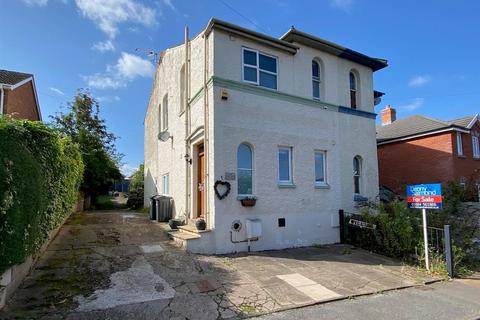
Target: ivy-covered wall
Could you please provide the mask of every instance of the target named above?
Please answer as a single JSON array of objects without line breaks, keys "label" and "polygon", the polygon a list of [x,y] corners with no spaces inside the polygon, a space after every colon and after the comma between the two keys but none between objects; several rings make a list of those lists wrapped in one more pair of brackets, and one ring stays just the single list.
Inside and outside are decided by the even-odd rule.
[{"label": "ivy-covered wall", "polygon": [[46,127],[43,123],[12,119],[0,116],[0,274],[14,264],[22,263],[26,257],[37,252],[48,237],[49,232],[59,226],[72,211],[77,198],[77,193],[82,177],[84,168],[79,148],[67,138],[62,137],[54,130]]}]

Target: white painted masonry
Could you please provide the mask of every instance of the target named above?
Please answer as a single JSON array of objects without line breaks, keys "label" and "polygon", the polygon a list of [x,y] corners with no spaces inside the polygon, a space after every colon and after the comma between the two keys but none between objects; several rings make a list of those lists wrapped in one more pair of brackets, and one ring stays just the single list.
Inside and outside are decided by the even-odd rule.
[{"label": "white painted masonry", "polygon": [[[174,200],[174,217],[196,218],[197,156],[195,152],[197,144],[204,142],[206,130],[209,141],[206,158],[208,171],[206,195],[208,199],[206,218],[209,232],[202,233],[200,238],[187,241],[187,250],[202,253],[224,253],[247,250],[247,242],[231,243],[231,224],[237,219],[244,225],[240,232],[233,232],[233,241],[245,240],[246,219],[261,219],[263,233],[259,240],[251,242],[251,250],[278,249],[316,244],[334,243],[339,241],[338,210],[354,211],[353,158],[358,155],[362,158],[361,196],[373,200],[378,196],[378,177],[373,89],[373,71],[386,66],[385,62],[359,55],[349,59],[343,58],[331,50],[320,50],[302,43],[281,41],[217,20],[212,20],[207,28],[189,42],[189,65],[186,76],[188,80],[187,96],[189,101],[185,112],[180,113],[180,72],[185,60],[185,45],[166,49],[158,66],[145,119],[145,205],[149,206],[149,196],[163,193],[161,179],[162,175],[169,174],[169,194]],[[251,48],[278,58],[278,90],[267,89],[242,82],[242,47]],[[237,198],[237,147],[245,141],[253,148],[253,193],[257,200],[255,207],[243,207]],[[278,146],[290,146],[293,151],[292,169],[294,185],[287,188],[278,185]],[[327,186],[320,188],[315,184],[314,150],[326,151],[326,166]],[[159,140],[159,106],[168,94],[168,128],[171,138],[164,142]],[[321,64],[321,101],[312,100],[311,65],[313,58]],[[235,173],[236,179],[231,182],[231,193],[221,201],[215,196],[213,188],[215,181],[225,179],[227,173]],[[359,77],[357,110],[350,109],[349,74],[352,69]],[[186,187],[185,135],[185,115],[188,111],[190,116],[188,147],[189,155],[193,160],[189,168],[189,183]],[[285,227],[278,227],[278,218],[285,218]],[[209,121],[205,130],[204,113],[206,109]],[[228,100],[221,99],[221,90],[228,93]],[[373,63],[384,63],[377,68]]]}]

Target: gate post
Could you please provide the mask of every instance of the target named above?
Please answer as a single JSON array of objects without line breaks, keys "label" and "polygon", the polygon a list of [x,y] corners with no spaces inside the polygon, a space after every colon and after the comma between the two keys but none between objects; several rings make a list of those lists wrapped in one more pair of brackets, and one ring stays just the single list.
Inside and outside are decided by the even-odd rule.
[{"label": "gate post", "polygon": [[340,237],[340,243],[343,244],[345,243],[345,220],[344,211],[345,210],[341,209],[339,211],[339,219]]},{"label": "gate post", "polygon": [[444,225],[444,239],[445,253],[447,270],[450,277],[453,278],[454,276],[453,263],[452,244],[450,230],[450,225]]}]

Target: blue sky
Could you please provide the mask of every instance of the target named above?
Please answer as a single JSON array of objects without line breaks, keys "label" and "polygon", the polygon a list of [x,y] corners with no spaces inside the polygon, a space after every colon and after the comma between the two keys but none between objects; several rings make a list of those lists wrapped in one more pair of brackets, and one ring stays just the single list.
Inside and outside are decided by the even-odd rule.
[{"label": "blue sky", "polygon": [[327,0],[305,1],[267,0],[246,1],[242,0],[181,1],[169,0],[146,1],[133,0],[1,0],[0,19],[3,29],[0,45],[0,68],[34,73],[44,120],[61,109],[73,96],[78,88],[89,88],[101,105],[101,112],[110,130],[118,136],[117,147],[124,155],[125,173],[143,162],[143,119],[152,84],[153,65],[146,53],[134,51],[138,47],[158,52],[183,41],[183,26],[188,25],[193,35],[199,32],[212,16],[278,37],[293,25],[298,29],[332,41],[371,56],[388,59],[390,67],[375,73],[375,88],[386,93],[377,113],[386,103],[396,107],[400,118],[415,114],[422,114],[443,119],[451,119],[480,112],[480,65],[479,61],[480,37],[480,1],[419,1]]}]

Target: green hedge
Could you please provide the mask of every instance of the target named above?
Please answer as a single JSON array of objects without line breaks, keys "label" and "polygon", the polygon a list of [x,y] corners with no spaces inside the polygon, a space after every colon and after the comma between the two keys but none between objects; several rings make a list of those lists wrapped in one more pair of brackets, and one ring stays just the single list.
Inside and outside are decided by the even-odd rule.
[{"label": "green hedge", "polygon": [[59,226],[62,222],[72,211],[77,199],[77,193],[82,177],[84,168],[79,148],[67,138],[63,138],[54,130],[47,127],[42,123],[12,119],[0,116],[0,273],[15,264],[22,263],[28,255],[36,253],[48,237],[49,232]]}]

